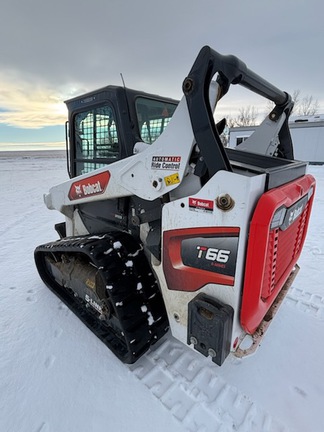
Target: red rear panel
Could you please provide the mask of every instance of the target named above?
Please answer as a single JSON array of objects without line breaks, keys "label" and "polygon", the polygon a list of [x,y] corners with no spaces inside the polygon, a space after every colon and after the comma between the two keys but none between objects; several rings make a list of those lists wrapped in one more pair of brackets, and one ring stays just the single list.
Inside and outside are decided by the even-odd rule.
[{"label": "red rear panel", "polygon": [[241,311],[241,325],[247,333],[253,334],[259,325],[286,281],[300,255],[306,235],[315,189],[315,180],[311,175],[307,175],[278,188],[269,191],[262,195],[258,203],[252,218],[249,235]]}]

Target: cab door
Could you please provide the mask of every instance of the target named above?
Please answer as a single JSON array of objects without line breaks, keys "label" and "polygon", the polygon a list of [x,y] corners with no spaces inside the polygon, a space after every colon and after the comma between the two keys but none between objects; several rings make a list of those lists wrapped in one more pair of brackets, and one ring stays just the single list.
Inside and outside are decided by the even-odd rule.
[{"label": "cab door", "polygon": [[[75,113],[72,119],[73,126],[72,137],[73,146],[72,169],[72,176],[75,177],[81,175],[86,174],[110,164],[121,158],[121,149],[120,147],[121,139],[117,124],[117,120],[113,106],[110,102],[106,101],[101,104],[88,107],[83,111]],[[82,220],[87,229],[91,233],[98,233],[116,229],[124,229],[127,225],[127,216],[126,199],[110,199],[112,200],[99,201],[82,204],[78,206],[79,213]]]}]

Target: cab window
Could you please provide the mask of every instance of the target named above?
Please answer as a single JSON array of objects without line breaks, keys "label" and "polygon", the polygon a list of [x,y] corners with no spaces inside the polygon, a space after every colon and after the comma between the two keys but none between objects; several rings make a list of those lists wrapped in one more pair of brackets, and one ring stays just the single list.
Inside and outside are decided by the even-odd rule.
[{"label": "cab window", "polygon": [[146,143],[151,144],[160,136],[170,121],[177,106],[177,104],[141,97],[136,98],[136,110],[139,129],[142,141]]},{"label": "cab window", "polygon": [[76,175],[81,175],[102,167],[119,159],[119,142],[115,116],[112,107],[108,105],[95,107],[83,112],[76,114],[74,120],[75,150]]}]

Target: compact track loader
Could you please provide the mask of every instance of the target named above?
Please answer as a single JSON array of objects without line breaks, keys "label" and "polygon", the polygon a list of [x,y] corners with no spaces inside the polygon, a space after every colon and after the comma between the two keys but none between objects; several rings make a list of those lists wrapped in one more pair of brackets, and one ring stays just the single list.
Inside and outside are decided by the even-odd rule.
[{"label": "compact track loader", "polygon": [[[40,276],[49,288],[125,363],[133,363],[170,329],[174,337],[221,365],[231,351],[240,357],[255,349],[297,272],[297,263],[306,235],[315,189],[315,179],[306,173],[307,163],[294,160],[288,121],[293,105],[291,97],[248,69],[244,63],[234,56],[224,56],[206,46],[200,52],[183,84],[183,97],[181,102],[121,87],[109,86],[67,101],[69,120],[67,124],[67,157],[70,180],[52,188],[44,198],[48,208],[60,211],[65,217],[65,222],[55,226],[61,239],[35,248],[35,260]],[[240,85],[274,102],[274,107],[253,135],[235,149],[224,148],[220,137],[224,120],[215,125],[213,113],[217,103],[227,92],[231,85]],[[245,350],[240,342],[249,334],[252,345]]]}]

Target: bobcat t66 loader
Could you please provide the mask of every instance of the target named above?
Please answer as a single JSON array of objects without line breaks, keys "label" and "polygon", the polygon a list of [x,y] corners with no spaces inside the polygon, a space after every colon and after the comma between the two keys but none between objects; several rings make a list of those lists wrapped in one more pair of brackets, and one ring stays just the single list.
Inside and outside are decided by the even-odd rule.
[{"label": "bobcat t66 loader", "polygon": [[[174,337],[221,365],[231,351],[240,356],[247,353],[240,345],[245,336],[250,334],[252,344],[248,351],[257,345],[289,287],[298,269],[297,263],[305,239],[315,188],[315,179],[306,173],[307,164],[295,160],[287,121],[293,106],[291,97],[248,69],[244,63],[234,56],[223,56],[206,46],[200,52],[183,84],[183,97],[181,102],[120,87],[109,86],[67,101],[69,120],[67,124],[67,155],[70,180],[52,188],[44,198],[48,208],[60,211],[65,217],[65,222],[55,226],[61,239],[38,247],[35,251],[35,260],[40,276],[49,288],[125,363],[133,363],[170,329]],[[233,84],[242,86],[274,102],[274,107],[252,136],[235,149],[224,148],[220,137],[224,120],[215,125],[213,113],[217,103]]]}]

